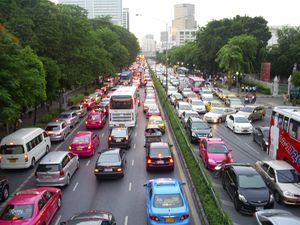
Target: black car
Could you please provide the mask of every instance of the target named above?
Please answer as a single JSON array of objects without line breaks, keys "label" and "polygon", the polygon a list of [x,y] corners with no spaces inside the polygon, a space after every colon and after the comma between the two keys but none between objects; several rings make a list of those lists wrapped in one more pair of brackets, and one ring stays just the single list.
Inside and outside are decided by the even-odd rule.
[{"label": "black car", "polygon": [[272,194],[266,185],[260,174],[250,165],[246,164],[236,164],[226,164],[223,171],[222,176],[222,185],[229,195],[232,200],[233,200],[235,209],[240,212],[251,215],[260,210],[265,209],[274,208],[274,199]]},{"label": "black car", "polygon": [[0,178],[0,197],[1,201],[5,201],[9,196],[9,187],[8,180],[4,178]]},{"label": "black car", "polygon": [[116,225],[116,222],[114,217],[112,213],[105,211],[96,210],[92,210],[90,211],[84,212],[73,215],[69,220],[65,221],[60,223],[60,225],[106,225]]},{"label": "black car", "polygon": [[258,127],[254,129],[253,134],[253,141],[258,143],[262,151],[267,151],[268,145],[269,145],[268,140],[269,131],[269,127]]},{"label": "black car", "polygon": [[172,152],[170,148],[171,147],[168,143],[162,142],[153,142],[152,144],[151,142],[149,148],[147,148],[146,153],[146,168],[148,171],[154,169],[167,169],[174,170],[174,158]]},{"label": "black car", "polygon": [[102,152],[98,158],[95,166],[94,173],[97,178],[114,178],[123,177],[125,169],[126,161],[124,152],[119,148],[115,148],[117,149],[110,149]]},{"label": "black car", "polygon": [[186,128],[187,134],[191,141],[192,142],[200,142],[198,141],[202,138],[211,138],[212,136],[212,132],[211,128],[207,122],[199,118],[194,117],[190,117],[187,122],[186,124]]},{"label": "black car", "polygon": [[131,133],[129,128],[125,127],[116,127],[111,129],[110,134],[108,138],[108,144],[109,148],[116,147],[121,148],[130,149],[131,139]]}]

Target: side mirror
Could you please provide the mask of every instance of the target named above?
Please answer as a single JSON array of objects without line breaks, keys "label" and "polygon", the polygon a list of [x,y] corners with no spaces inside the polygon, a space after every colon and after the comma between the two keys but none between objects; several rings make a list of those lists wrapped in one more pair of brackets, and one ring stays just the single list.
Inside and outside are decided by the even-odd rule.
[{"label": "side mirror", "polygon": [[181,182],[181,185],[186,185],[186,183],[185,182]]},{"label": "side mirror", "polygon": [[233,150],[234,149],[229,149],[228,151],[230,154]]},{"label": "side mirror", "polygon": [[174,145],[173,144],[169,144],[169,146],[171,149]]},{"label": "side mirror", "polygon": [[273,177],[272,177],[269,179],[273,182],[275,182],[275,178]]},{"label": "side mirror", "polygon": [[149,185],[146,183],[142,185],[145,187],[147,187]]}]

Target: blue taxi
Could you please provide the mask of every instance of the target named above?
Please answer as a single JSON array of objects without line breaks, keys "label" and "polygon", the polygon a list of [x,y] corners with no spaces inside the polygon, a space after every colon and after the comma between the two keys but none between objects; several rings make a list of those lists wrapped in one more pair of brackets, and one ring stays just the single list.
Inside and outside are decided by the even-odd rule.
[{"label": "blue taxi", "polygon": [[173,178],[159,178],[155,179],[149,180],[144,185],[146,189],[146,197],[147,219],[147,225],[160,225],[164,224],[181,225],[188,225],[190,222],[190,217],[188,203],[183,190],[182,187],[185,183],[177,179]]}]

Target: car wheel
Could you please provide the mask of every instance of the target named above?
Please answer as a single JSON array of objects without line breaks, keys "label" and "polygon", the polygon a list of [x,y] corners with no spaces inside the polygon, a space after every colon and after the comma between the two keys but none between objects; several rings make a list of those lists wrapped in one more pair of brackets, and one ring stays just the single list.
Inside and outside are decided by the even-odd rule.
[{"label": "car wheel", "polygon": [[62,205],[61,201],[61,197],[60,195],[57,201],[57,206],[59,210],[61,207],[61,203]]},{"label": "car wheel", "polygon": [[236,195],[234,198],[234,205],[235,209],[239,212],[241,210],[241,206],[237,197]]},{"label": "car wheel", "polygon": [[80,166],[79,160],[77,163],[76,169],[78,170]]},{"label": "car wheel", "polygon": [[7,185],[3,188],[2,195],[2,199],[0,200],[5,201],[7,198],[8,200],[9,194],[9,189]]},{"label": "car wheel", "polygon": [[44,154],[48,154],[49,152],[49,146],[47,146],[46,149],[46,153]]},{"label": "car wheel", "polygon": [[67,187],[70,183],[70,175],[67,175],[66,185]]},{"label": "car wheel", "polygon": [[218,123],[222,123],[222,118],[219,118],[218,121]]},{"label": "car wheel", "polygon": [[35,158],[32,158],[31,165],[32,168],[34,168],[36,163],[35,160]]},{"label": "car wheel", "polygon": [[279,204],[283,203],[282,202],[281,197],[279,193],[280,192],[275,192],[274,195],[275,201]]},{"label": "car wheel", "polygon": [[225,191],[226,188],[225,179],[223,175],[222,177],[222,186]]},{"label": "car wheel", "polygon": [[228,129],[229,128],[228,123],[226,120],[225,125]]},{"label": "car wheel", "polygon": [[252,136],[253,137],[253,141],[256,142],[254,133]]},{"label": "car wheel", "polygon": [[233,133],[236,133],[235,127],[232,128]]}]

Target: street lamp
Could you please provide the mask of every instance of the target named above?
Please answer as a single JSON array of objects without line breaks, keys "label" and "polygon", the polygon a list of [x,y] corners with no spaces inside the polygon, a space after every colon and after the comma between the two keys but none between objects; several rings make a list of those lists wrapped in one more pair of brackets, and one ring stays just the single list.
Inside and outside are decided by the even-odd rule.
[{"label": "street lamp", "polygon": [[236,79],[237,93],[239,97],[239,72],[236,72]]}]

